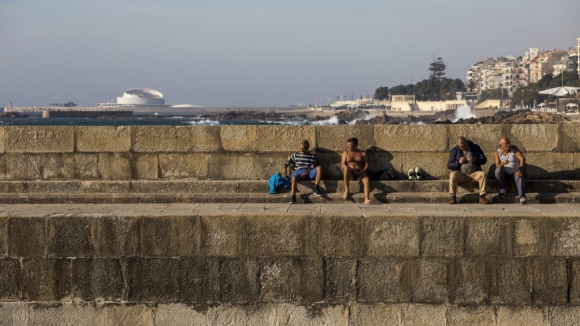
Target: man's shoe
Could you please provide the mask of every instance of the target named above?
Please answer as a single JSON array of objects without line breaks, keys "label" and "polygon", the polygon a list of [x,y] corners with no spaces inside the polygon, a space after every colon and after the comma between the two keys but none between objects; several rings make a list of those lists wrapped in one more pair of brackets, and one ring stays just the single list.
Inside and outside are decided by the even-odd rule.
[{"label": "man's shoe", "polygon": [[295,204],[297,203],[296,198],[296,196],[291,196],[291,199],[290,204]]},{"label": "man's shoe", "polygon": [[422,170],[418,167],[416,167],[415,170],[415,175],[417,179],[422,179]]},{"label": "man's shoe", "polygon": [[318,186],[315,186],[313,193],[317,196],[319,197],[323,196],[321,194]]},{"label": "man's shoe", "polygon": [[524,205],[528,202],[527,201],[526,197],[521,197],[520,200],[520,204]]},{"label": "man's shoe", "polygon": [[479,204],[488,204],[488,202],[486,198],[484,197],[479,197]]},{"label": "man's shoe", "polygon": [[415,176],[415,171],[414,169],[410,169],[408,172],[408,177],[409,179],[413,179]]},{"label": "man's shoe", "polygon": [[455,196],[452,196],[450,201],[447,203],[452,204],[457,204],[457,201]]},{"label": "man's shoe", "polygon": [[505,189],[500,189],[498,194],[498,198],[499,197],[501,198],[505,196]]}]

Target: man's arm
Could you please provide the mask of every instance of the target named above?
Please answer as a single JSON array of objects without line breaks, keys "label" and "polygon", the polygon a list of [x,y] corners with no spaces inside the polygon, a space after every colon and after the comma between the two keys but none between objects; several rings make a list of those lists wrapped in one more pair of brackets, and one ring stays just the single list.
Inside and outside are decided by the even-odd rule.
[{"label": "man's arm", "polygon": [[487,159],[482,149],[478,145],[474,145],[474,153],[475,163],[480,166],[485,164],[487,163]]},{"label": "man's arm", "polygon": [[363,152],[363,160],[365,164],[364,168],[359,172],[362,174],[367,172],[369,168],[368,155],[367,157],[366,152]]},{"label": "man's arm", "polygon": [[500,160],[499,154],[496,150],[494,153],[494,161],[496,168],[498,168],[502,166],[502,164]]},{"label": "man's arm", "polygon": [[525,166],[525,158],[517,146],[512,146],[512,148],[514,152],[517,159],[519,160],[520,164],[519,170],[514,173],[515,176],[519,177],[523,176],[523,170]]},{"label": "man's arm", "polygon": [[341,164],[343,168],[345,171],[349,168],[347,164],[346,165],[347,159],[347,151],[344,151],[342,155],[341,162]]},{"label": "man's arm", "polygon": [[457,170],[459,166],[459,163],[456,158],[456,150],[454,149],[453,148],[450,152],[448,163],[447,162],[448,169],[453,170]]}]

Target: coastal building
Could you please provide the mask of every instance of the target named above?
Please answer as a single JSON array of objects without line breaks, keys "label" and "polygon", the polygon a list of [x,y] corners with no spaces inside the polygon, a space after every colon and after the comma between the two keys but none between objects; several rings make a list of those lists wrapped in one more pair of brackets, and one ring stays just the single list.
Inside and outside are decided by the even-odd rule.
[{"label": "coastal building", "polygon": [[122,97],[117,97],[116,102],[98,103],[97,107],[125,106],[144,106],[148,107],[157,106],[165,106],[165,101],[162,93],[153,89],[147,88],[133,88],[125,91]]}]

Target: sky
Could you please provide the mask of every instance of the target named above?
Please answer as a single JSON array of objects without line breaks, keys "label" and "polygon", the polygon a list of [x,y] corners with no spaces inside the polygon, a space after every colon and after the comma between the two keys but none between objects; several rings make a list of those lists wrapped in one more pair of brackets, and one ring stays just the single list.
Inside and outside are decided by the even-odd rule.
[{"label": "sky", "polygon": [[466,80],[466,72],[477,60],[508,55],[521,56],[531,48],[545,50],[574,48],[580,35],[580,0],[496,0],[478,1],[452,0],[414,0],[402,1],[380,0],[295,0],[291,1],[269,0],[140,0],[0,0],[0,106],[44,106],[54,102],[74,102],[81,107],[116,99],[128,88],[147,87],[163,92],[167,104],[193,104],[212,107],[281,107],[333,102],[339,96],[372,96],[378,87],[412,83],[428,78],[430,62],[440,56],[447,66],[446,77]]}]

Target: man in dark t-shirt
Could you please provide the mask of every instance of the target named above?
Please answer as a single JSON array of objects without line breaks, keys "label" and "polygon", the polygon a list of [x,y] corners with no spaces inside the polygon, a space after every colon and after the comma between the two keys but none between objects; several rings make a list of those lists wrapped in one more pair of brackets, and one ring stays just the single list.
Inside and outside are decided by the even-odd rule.
[{"label": "man in dark t-shirt", "polygon": [[321,175],[321,167],[317,162],[316,155],[309,152],[310,143],[306,140],[300,142],[300,152],[297,152],[291,155],[285,163],[282,172],[283,177],[288,175],[288,167],[294,167],[295,171],[291,176],[292,183],[291,188],[291,203],[296,203],[296,198],[297,182],[304,181],[314,180],[315,183],[314,194],[321,197],[319,186]]}]

